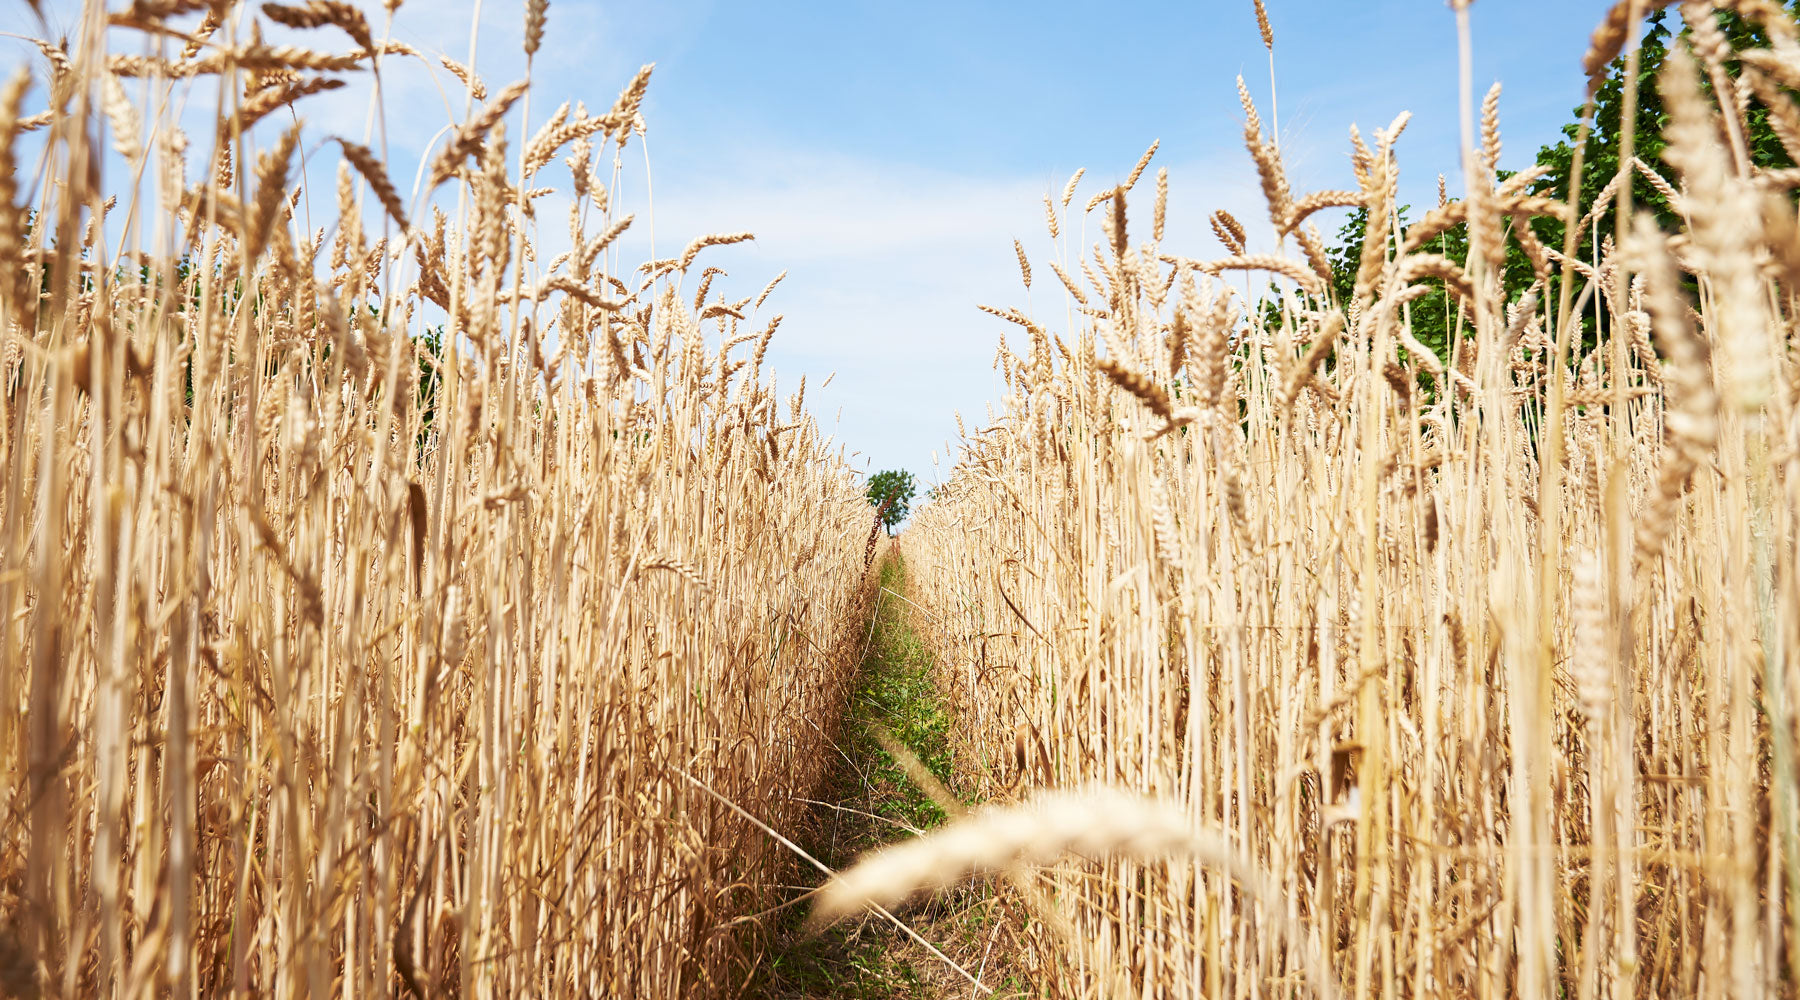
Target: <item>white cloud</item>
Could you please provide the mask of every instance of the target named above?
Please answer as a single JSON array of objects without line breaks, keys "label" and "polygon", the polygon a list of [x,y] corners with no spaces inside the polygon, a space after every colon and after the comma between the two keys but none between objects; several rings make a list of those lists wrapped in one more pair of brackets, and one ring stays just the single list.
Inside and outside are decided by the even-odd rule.
[{"label": "white cloud", "polygon": [[[1000,336],[1020,346],[1020,330],[974,309],[977,303],[1024,308],[1059,332],[1069,325],[1064,294],[1046,263],[1058,255],[1079,280],[1078,256],[1101,237],[1099,220],[1068,220],[1060,249],[1045,232],[1042,196],[1060,193],[1074,162],[1032,176],[999,176],[850,156],[828,148],[797,148],[777,136],[720,135],[685,141],[658,132],[653,82],[648,114],[654,205],[646,203],[642,150],[635,144],[623,154],[624,176],[614,197],[638,222],[621,247],[624,261],[671,254],[701,233],[748,230],[759,236],[755,244],[708,250],[703,260],[732,272],[715,286],[732,298],[753,294],[782,269],[790,274],[764,311],[787,316],[770,355],[788,391],[807,373],[811,408],[830,431],[841,406],[838,439],[878,468],[902,466],[927,474],[930,452],[955,436],[954,409],[973,432],[1002,389],[990,365]],[[604,109],[637,67],[636,52],[681,50],[685,19],[703,14],[704,0],[645,9],[566,3],[551,8],[551,35],[539,57],[531,129],[567,97]],[[405,195],[434,135],[463,114],[462,87],[435,61],[439,53],[466,60],[472,15],[463,6],[416,0],[401,7],[391,35],[420,49],[427,59],[386,58],[382,78],[390,172]],[[1206,219],[1216,207],[1231,210],[1252,232],[1253,247],[1269,248],[1266,215],[1253,169],[1234,135],[1227,135],[1216,158],[1172,164],[1167,250],[1199,258],[1220,254]],[[490,3],[482,7],[477,68],[491,91],[525,75],[520,6]],[[350,86],[303,102],[312,150],[327,134],[361,139],[367,130],[370,86],[353,73]],[[1088,150],[1090,168],[1070,210],[1078,214],[1090,195],[1121,180],[1142,149]],[[540,260],[566,245],[566,203],[554,196],[539,203]],[[209,132],[214,96],[199,87],[189,92],[183,122],[195,138]],[[1148,238],[1155,165],[1131,195],[1133,239]],[[311,177],[313,212],[330,216],[332,150],[326,149]],[[1022,240],[1034,265],[1034,288],[1022,288],[1012,245]],[[307,44],[340,51],[347,43],[329,33],[308,33]],[[385,23],[379,3],[363,0],[373,24]],[[301,41],[286,29],[270,29],[270,41]],[[545,182],[565,184],[560,165],[550,167]],[[204,171],[204,151],[195,150],[189,169]]]},{"label": "white cloud", "polygon": [[[864,160],[821,151],[729,148],[704,160],[670,164],[655,155],[656,135],[652,122],[656,251],[666,256],[703,232],[749,230],[758,235],[757,243],[707,251],[705,259],[731,274],[716,285],[729,297],[751,294],[780,269],[790,273],[766,309],[786,316],[770,354],[787,390],[806,371],[813,411],[829,423],[840,405],[845,409],[839,438],[868,456],[874,468],[902,466],[927,473],[930,452],[956,436],[952,410],[960,410],[971,432],[985,420],[985,403],[997,402],[1002,388],[990,365],[1000,335],[1021,347],[1021,330],[975,309],[977,303],[1025,308],[1057,331],[1066,326],[1065,294],[1046,263],[1056,255],[1045,228],[1043,195],[1059,195],[1066,177],[989,177]],[[1246,156],[1170,166],[1169,251],[1201,258],[1221,254],[1205,219],[1215,207],[1233,211],[1266,248],[1268,228],[1258,185]],[[1129,170],[1135,151],[1120,154],[1120,165],[1095,164],[1070,209],[1077,215],[1089,196]],[[1131,203],[1133,240],[1149,237],[1152,180],[1137,186]],[[1083,228],[1078,218],[1067,223],[1065,267],[1078,277]],[[1023,288],[1011,242],[1022,240],[1034,265],[1034,288]],[[640,227],[625,256],[648,253],[649,214],[636,205]],[[1095,218],[1084,229],[1089,244],[1101,237]],[[815,389],[830,371],[838,373],[828,390]]]}]

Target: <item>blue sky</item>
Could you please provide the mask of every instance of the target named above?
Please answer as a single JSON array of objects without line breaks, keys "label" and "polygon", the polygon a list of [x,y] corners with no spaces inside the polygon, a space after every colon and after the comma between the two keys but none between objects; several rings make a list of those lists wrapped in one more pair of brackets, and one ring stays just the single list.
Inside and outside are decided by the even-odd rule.
[{"label": "blue sky", "polygon": [[[843,406],[841,436],[876,468],[902,466],[929,482],[948,471],[958,409],[972,430],[1003,390],[990,365],[1004,323],[974,311],[974,303],[1029,306],[1061,318],[1062,298],[1042,262],[1050,253],[1040,200],[1082,166],[1089,168],[1078,200],[1121,179],[1152,140],[1162,139],[1155,163],[1171,171],[1169,245],[1178,252],[1217,255],[1205,215],[1224,206],[1251,224],[1264,217],[1254,175],[1243,149],[1235,79],[1241,71],[1269,121],[1269,70],[1249,0],[1189,3],[843,3],[783,4],[675,3],[652,14],[600,14],[610,32],[603,51],[630,53],[613,77],[636,59],[658,62],[649,107],[659,229],[673,216],[682,228],[752,229],[762,237],[732,274],[788,270],[778,363],[784,371],[839,372],[816,410],[829,423]],[[1407,200],[1434,204],[1438,171],[1459,189],[1455,19],[1445,4],[1428,0],[1318,3],[1272,0],[1280,127],[1290,169],[1300,187],[1352,187],[1347,130],[1355,122],[1366,134],[1406,109],[1415,115],[1400,148]],[[1508,166],[1525,166],[1582,99],[1579,59],[1607,3],[1486,0],[1473,6],[1476,96],[1501,79]],[[1010,240],[1020,237],[1041,267],[1031,294],[1020,283]]]},{"label": "blue sky", "polygon": [[[654,202],[646,206],[642,150],[628,149],[622,197],[639,217],[631,250],[668,252],[703,232],[753,230],[758,242],[708,252],[707,262],[728,269],[727,296],[750,295],[781,269],[790,273],[769,306],[787,316],[770,354],[785,389],[807,373],[809,406],[863,470],[906,467],[928,483],[948,472],[958,409],[973,431],[1002,390],[990,364],[1006,324],[975,311],[976,302],[1032,309],[1061,323],[1063,298],[1046,266],[1030,293],[1020,283],[1011,241],[1019,237],[1038,264],[1051,256],[1040,200],[1082,166],[1089,170],[1075,204],[1121,179],[1153,139],[1171,180],[1168,249],[1200,257],[1220,254],[1205,217],[1223,206],[1257,229],[1264,217],[1253,171],[1243,150],[1235,78],[1242,72],[1268,123],[1270,76],[1249,0],[1109,4],[888,2],[742,3],[684,0],[645,3],[552,1],[545,47],[537,59],[532,128],[565,97],[602,110],[641,63],[657,63],[645,111]],[[1399,146],[1403,201],[1434,204],[1438,172],[1458,191],[1458,101],[1455,17],[1439,0],[1271,0],[1281,141],[1296,188],[1352,187],[1347,132],[1353,122],[1366,134],[1409,109],[1413,120]],[[1505,167],[1520,168],[1570,118],[1584,91],[1578,62],[1605,0],[1482,0],[1473,6],[1476,97],[1501,80]],[[387,97],[390,152],[405,176],[448,117],[447,73],[410,69],[390,73]],[[476,7],[467,0],[411,0],[400,9],[393,37],[463,60]],[[484,0],[477,67],[492,90],[523,75],[521,4]],[[322,132],[361,136],[368,93],[346,89],[310,103],[309,121]],[[65,0],[47,5],[53,28],[72,26],[79,5]],[[0,64],[26,59],[29,50],[7,41]]]}]

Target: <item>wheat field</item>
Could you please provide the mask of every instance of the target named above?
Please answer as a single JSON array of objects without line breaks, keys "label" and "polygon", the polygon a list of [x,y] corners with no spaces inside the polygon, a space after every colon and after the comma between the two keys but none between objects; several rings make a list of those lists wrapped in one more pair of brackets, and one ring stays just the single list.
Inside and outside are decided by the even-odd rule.
[{"label": "wheat field", "polygon": [[[9,817],[0,827],[0,991],[51,995],[682,996],[715,989],[755,955],[752,928],[732,921],[777,902],[782,849],[723,803],[780,825],[793,808],[783,791],[818,769],[824,719],[842,696],[839,645],[860,637],[868,514],[855,479],[803,411],[803,389],[784,398],[760,365],[776,322],[753,303],[709,300],[703,253],[716,236],[640,269],[608,250],[631,216],[611,200],[610,146],[628,141],[650,73],[640,73],[603,114],[552,113],[525,143],[505,137],[500,117],[527,89],[470,90],[470,114],[428,169],[433,212],[418,219],[375,154],[346,137],[335,186],[301,197],[297,129],[277,115],[338,71],[416,56],[343,4],[276,8],[287,20],[316,27],[321,49],[273,47],[219,33],[237,17],[226,5],[161,3],[112,18],[168,43],[158,57],[110,54],[98,45],[106,13],[89,4],[82,47],[51,56],[52,76],[15,75],[0,96],[0,147],[18,135],[24,98],[57,102],[34,206],[18,202],[20,165],[4,163],[0,224],[5,342],[0,521],[0,767]],[[125,90],[213,73],[235,80],[212,135],[153,118]],[[115,153],[151,181],[136,201],[93,186],[102,120]],[[533,217],[533,189],[548,184],[571,196],[568,218]],[[568,226],[568,254],[538,261],[533,233]],[[199,24],[167,37],[163,18],[200,8]]]},{"label": "wheat field", "polygon": [[[966,429],[955,467],[889,547],[858,470],[767,365],[781,277],[742,296],[709,261],[750,233],[704,234],[668,258],[625,261],[627,149],[643,139],[647,65],[600,114],[417,50],[389,31],[399,5],[140,0],[119,11],[85,3],[78,32],[0,86],[0,996],[727,997],[759,995],[794,915],[898,925],[949,971],[930,996],[1711,998],[1800,995],[1800,817],[1795,752],[1800,656],[1800,170],[1755,165],[1743,139],[1762,120],[1800,163],[1800,26],[1773,0],[1680,4],[1691,30],[1656,71],[1664,174],[1624,151],[1591,204],[1500,171],[1499,91],[1464,92],[1465,194],[1403,223],[1395,145],[1408,119],[1350,138],[1350,188],[1300,192],[1243,80],[1244,137],[1279,245],[1251,253],[1241,219],[1212,216],[1229,257],[1195,260],[1165,250],[1168,182],[1148,150],[1117,186],[1069,185],[1043,199],[1052,260],[1017,259],[1055,308],[984,307],[1004,329],[994,422]],[[886,749],[949,819],[812,888],[800,886],[809,798],[822,794],[881,600],[905,601],[950,722],[949,786],[901,746]],[[369,135],[306,119],[310,100],[404,59],[443,66],[462,110],[414,178]],[[986,872],[1004,924],[986,938],[1026,986],[1000,991],[951,942],[926,942],[907,900]],[[1667,2],[1620,0],[1592,37],[1590,77],[1622,58],[1635,81],[1639,19]],[[1317,219],[1365,209],[1368,233],[1341,288]],[[526,67],[546,42],[547,2],[523,9]],[[1766,45],[1733,49],[1715,9],[1751,22]],[[1420,338],[1432,302],[1454,323],[1444,354]],[[1673,230],[1632,201],[1640,183],[1667,197]],[[197,80],[215,88],[217,111],[185,99]],[[312,41],[267,44],[265,22]],[[1466,42],[1469,0],[1451,3]]]}]

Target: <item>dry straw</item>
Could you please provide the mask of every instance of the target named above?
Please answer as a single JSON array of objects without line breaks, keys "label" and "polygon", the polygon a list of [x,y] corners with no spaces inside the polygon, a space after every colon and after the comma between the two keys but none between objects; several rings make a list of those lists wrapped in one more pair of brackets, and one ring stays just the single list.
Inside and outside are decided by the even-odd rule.
[{"label": "dry straw", "polygon": [[[58,997],[172,995],[736,996],[767,957],[768,914],[793,901],[788,837],[823,773],[868,610],[882,515],[805,410],[805,381],[783,396],[763,368],[780,318],[759,315],[774,289],[696,264],[748,234],[699,235],[679,255],[634,268],[615,259],[629,216],[604,147],[639,137],[649,66],[599,115],[568,105],[533,119],[524,81],[489,96],[472,68],[445,61],[476,102],[408,197],[375,151],[301,126],[311,99],[396,52],[352,5],[142,2],[63,48],[44,42],[48,88],[22,70],[0,85],[0,786],[0,993]],[[1398,234],[1400,120],[1352,146],[1341,190],[1298,191],[1246,87],[1244,138],[1278,245],[1255,255],[1237,218],[1213,213],[1222,258],[1166,256],[1167,174],[1133,247],[1126,196],[1157,148],[1088,202],[1105,236],[1089,246],[1065,217],[1084,173],[1046,200],[1050,267],[1069,295],[1065,329],[1017,306],[988,309],[1025,336],[995,353],[1008,393],[901,541],[951,721],[956,793],[986,808],[847,873],[819,897],[821,918],[988,870],[1008,871],[1009,962],[1046,996],[1793,997],[1800,894],[1793,658],[1800,645],[1800,383],[1792,315],[1800,257],[1787,171],[1753,168],[1737,135],[1764,116],[1792,143],[1795,24],[1772,0],[1733,0],[1765,37],[1676,40],[1659,79],[1666,172],[1634,158],[1601,186],[1611,201],[1637,176],[1683,215],[1676,233],[1639,218],[1587,240],[1604,209],[1533,194],[1534,172],[1499,179],[1501,97],[1470,107],[1472,187]],[[1371,231],[1348,300],[1339,295],[1313,213],[1367,207]],[[1596,74],[1630,44],[1653,0],[1611,10],[1587,59]],[[177,126],[183,94],[215,86],[237,99],[235,116],[192,136]],[[262,44],[261,22],[349,35],[354,52]],[[1441,356],[1414,320],[1437,295],[1457,326]],[[560,163],[569,166],[570,216],[538,228]],[[304,190],[302,155],[338,167],[336,191]],[[1565,248],[1542,247],[1529,222],[1579,222]],[[526,4],[526,52],[546,39],[547,4]],[[363,185],[398,227],[364,230]],[[1475,236],[1468,262],[1443,249],[1459,226]],[[103,171],[102,136],[137,169]],[[1534,272],[1511,283],[1508,240]]]},{"label": "dry straw", "polygon": [[[0,994],[30,996],[726,996],[741,991],[766,948],[766,911],[786,901],[792,859],[757,823],[792,828],[830,753],[817,721],[839,713],[873,588],[860,555],[869,511],[858,480],[794,395],[728,357],[729,330],[743,322],[761,359],[775,328],[724,275],[695,312],[669,290],[641,298],[607,252],[631,220],[610,189],[635,182],[572,156],[568,234],[525,211],[551,182],[511,170],[505,119],[525,109],[526,84],[508,86],[453,131],[412,211],[377,152],[305,127],[311,96],[359,77],[383,45],[351,4],[136,3],[123,25],[57,51],[57,97],[20,72],[0,89],[0,519],[0,800]],[[552,114],[533,154],[628,131],[649,80],[646,67],[606,115]],[[362,51],[347,55],[256,43],[266,24],[346,31]],[[243,99],[236,114],[196,137],[176,120],[189,92],[213,86]],[[206,10],[179,60],[108,54],[106,42],[136,53],[174,17]],[[60,122],[25,166],[16,134],[54,104]],[[98,114],[140,171],[102,169]],[[365,232],[359,192],[365,184],[399,231]],[[301,154],[337,172],[337,189],[306,191]],[[480,101],[485,91],[469,69],[446,63]],[[532,38],[542,37],[545,4],[527,5]],[[682,260],[734,238],[702,237]],[[145,76],[123,87],[108,67]]]},{"label": "dry straw", "polygon": [[[1797,245],[1787,173],[1750,170],[1734,160],[1733,119],[1792,111],[1779,85],[1789,79],[1794,22],[1773,4],[1734,3],[1772,39],[1769,50],[1730,51],[1703,31],[1696,59],[1677,38],[1659,78],[1668,177],[1632,159],[1623,165],[1690,220],[1678,233],[1642,221],[1559,250],[1542,246],[1527,223],[1553,217],[1588,237],[1607,204],[1567,204],[1532,192],[1535,177],[1497,176],[1503,106],[1497,90],[1468,108],[1476,197],[1443,203],[1397,235],[1399,121],[1349,150],[1354,190],[1297,192],[1245,89],[1245,141],[1278,234],[1331,204],[1367,207],[1371,233],[1348,301],[1321,275],[1316,250],[1248,254],[1243,226],[1221,211],[1210,222],[1229,256],[1208,260],[1121,252],[1123,200],[1114,191],[1098,245],[1059,245],[1046,262],[1080,307],[1002,361],[1008,396],[901,540],[951,707],[960,795],[1008,803],[847,873],[825,905],[829,913],[992,868],[1026,871],[1035,920],[1071,933],[1024,935],[1021,961],[1048,996],[1291,996],[1313,985],[1355,996],[1634,997],[1794,996],[1800,822],[1795,796],[1793,649],[1800,648],[1800,518],[1793,432],[1800,380],[1791,309]],[[1604,70],[1658,2],[1618,3],[1596,36],[1589,68]],[[1255,872],[1266,892],[1170,844],[1200,831]],[[1242,307],[1220,313],[1193,276],[1256,271]],[[1440,355],[1413,322],[1421,302],[1442,295],[1456,332]],[[1168,812],[1151,820],[1126,802],[1042,790],[1098,785],[1132,788]],[[1446,253],[1441,237],[1464,228],[1479,235],[1471,261]],[[1533,265],[1518,283],[1500,268],[1511,242]],[[1161,853],[1119,846],[1158,828],[1171,834]],[[1627,181],[1602,178],[1609,205]]]}]

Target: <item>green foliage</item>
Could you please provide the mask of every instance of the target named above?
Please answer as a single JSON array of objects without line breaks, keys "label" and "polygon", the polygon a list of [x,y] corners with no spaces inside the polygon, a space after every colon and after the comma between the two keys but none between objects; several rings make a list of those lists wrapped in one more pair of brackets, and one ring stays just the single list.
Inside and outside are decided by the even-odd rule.
[{"label": "green foliage", "polygon": [[889,533],[908,516],[910,502],[916,494],[916,484],[912,475],[904,470],[884,470],[870,477],[867,489],[867,497],[870,504],[879,507],[884,503],[892,500],[883,516],[883,522]]},{"label": "green foliage", "polygon": [[[1626,61],[1623,55],[1614,61],[1596,94],[1594,124],[1586,145],[1585,164],[1578,203],[1583,211],[1595,204],[1604,188],[1616,176],[1622,164],[1625,105]],[[1638,109],[1633,138],[1635,156],[1660,173],[1669,173],[1660,156],[1666,145],[1661,132],[1668,119],[1657,88],[1657,77],[1673,38],[1666,8],[1650,16],[1650,29],[1642,42],[1638,78]],[[1540,150],[1535,162],[1550,169],[1533,187],[1534,192],[1568,200],[1575,148],[1580,131],[1579,121],[1562,126],[1563,139]],[[1654,212],[1666,226],[1678,221],[1667,202],[1643,176],[1634,172],[1632,191],[1635,206]],[[1609,207],[1581,237],[1580,251],[1591,254],[1594,231],[1604,234],[1615,231],[1614,211]],[[1561,249],[1565,228],[1559,221],[1537,220],[1532,228],[1547,244]]]},{"label": "green foliage", "polygon": [[[1687,37],[1690,30],[1683,26],[1678,33],[1670,26],[1668,10],[1661,10],[1649,17],[1650,27],[1642,43],[1638,80],[1638,109],[1633,138],[1634,154],[1659,173],[1674,180],[1673,172],[1661,157],[1667,145],[1662,133],[1669,119],[1659,92],[1657,79],[1672,44]],[[1579,204],[1586,210],[1622,167],[1627,59],[1623,55],[1613,62],[1596,94],[1594,126],[1587,147]],[[1579,123],[1563,125],[1564,140],[1541,149],[1535,162],[1550,169],[1548,174],[1533,185],[1534,192],[1565,199],[1569,196],[1575,142],[1579,134]],[[1754,102],[1747,113],[1746,145],[1753,165],[1772,168],[1792,167],[1794,163],[1774,132],[1767,109]],[[1717,11],[1720,28],[1734,50],[1767,46],[1770,40],[1762,30],[1733,11]],[[1674,229],[1681,221],[1666,199],[1640,174],[1633,174],[1632,193],[1634,206],[1653,212],[1666,229]],[[1581,237],[1582,253],[1591,253],[1595,231],[1603,237],[1616,230],[1613,209],[1609,207]],[[1533,226],[1548,245],[1560,247],[1564,228],[1551,220],[1539,220]],[[1726,61],[1727,71],[1735,76],[1741,68],[1736,60]],[[1800,0],[1788,0],[1788,8],[1800,8]]]},{"label": "green foliage", "polygon": [[[1417,339],[1433,349],[1441,360],[1448,364],[1452,336],[1457,326],[1456,299],[1436,278],[1423,282],[1439,289],[1407,306],[1410,328]],[[1333,289],[1341,303],[1348,303],[1353,295],[1355,279],[1367,233],[1368,212],[1366,208],[1358,208],[1348,218],[1337,234],[1337,244],[1326,250],[1333,274]],[[1427,244],[1423,251],[1445,255],[1461,264],[1466,263],[1468,247],[1466,228],[1458,225]],[[1398,209],[1399,227],[1389,234],[1389,253],[1397,252],[1400,234],[1404,232],[1411,206],[1402,206]]]},{"label": "green foliage", "polygon": [[443,368],[445,361],[444,328],[441,324],[435,327],[427,328],[417,342],[417,370],[416,404],[423,414],[423,430],[428,432],[435,424],[436,410],[442,391],[444,375]]},{"label": "green foliage", "polygon": [[[1675,174],[1662,159],[1667,115],[1657,87],[1657,79],[1671,46],[1686,37],[1689,29],[1671,21],[1667,9],[1652,14],[1641,46],[1633,155],[1672,182]],[[1595,95],[1594,123],[1587,141],[1578,205],[1584,215],[1627,162],[1623,159],[1627,61],[1623,55],[1613,61]],[[1466,319],[1459,321],[1456,299],[1445,291],[1423,297],[1409,306],[1411,330],[1447,364],[1455,335],[1467,329]],[[1547,172],[1530,185],[1531,193],[1565,200],[1569,199],[1582,107],[1572,110],[1572,121],[1561,128],[1563,139],[1541,148],[1534,161]],[[1367,230],[1367,210],[1357,209],[1338,232],[1336,245],[1328,249],[1336,295],[1343,304],[1350,300]],[[1746,145],[1753,165],[1774,169],[1795,165],[1776,135],[1767,109],[1754,102],[1747,113]],[[1632,171],[1632,202],[1637,209],[1651,212],[1666,230],[1675,230],[1682,222],[1665,198],[1641,173]],[[1766,34],[1733,11],[1717,11],[1720,27],[1734,49],[1768,46]],[[1533,281],[1532,265],[1516,241],[1508,240],[1504,284],[1511,295],[1521,294]],[[1614,199],[1578,237],[1577,256],[1592,259],[1596,236],[1603,241],[1616,230]],[[1458,224],[1425,246],[1423,252],[1440,253],[1461,265],[1467,263],[1468,243],[1466,226]],[[1528,223],[1545,247],[1561,250],[1565,241],[1565,224],[1542,216]],[[1727,61],[1728,72],[1738,73],[1738,62]],[[1787,7],[1800,10],[1800,0],[1788,0]],[[1398,212],[1404,229],[1407,207]],[[1443,283],[1433,280],[1426,282],[1441,289]],[[1512,174],[1500,171],[1502,182]],[[1591,343],[1592,329],[1583,338]]]}]

